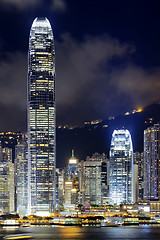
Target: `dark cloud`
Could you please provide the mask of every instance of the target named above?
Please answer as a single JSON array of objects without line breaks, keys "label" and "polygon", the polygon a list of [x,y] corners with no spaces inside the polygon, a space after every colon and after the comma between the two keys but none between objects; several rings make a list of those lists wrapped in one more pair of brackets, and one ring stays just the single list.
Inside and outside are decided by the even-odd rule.
[{"label": "dark cloud", "polygon": [[151,103],[152,99],[156,99],[158,100],[160,96],[160,80],[159,82],[160,76],[160,68],[156,68],[151,70],[143,70],[145,69],[139,67],[132,64],[129,64],[126,68],[122,69],[116,69],[112,72],[111,81],[113,87],[116,87],[118,92],[123,93],[128,95],[131,100],[133,104],[132,105],[139,107]]},{"label": "dark cloud", "polygon": [[27,54],[19,53],[21,52],[15,52],[13,53],[7,53],[5,57],[6,58],[1,59],[0,64],[0,110],[1,114],[0,123],[0,130],[22,130],[26,129],[26,108],[27,104],[26,99],[27,93],[26,89],[27,89]]},{"label": "dark cloud", "polygon": [[51,7],[53,10],[54,11],[62,11],[62,12],[66,10],[66,4],[65,0],[52,0],[52,4]]},{"label": "dark cloud", "polygon": [[62,12],[66,10],[66,4],[65,0],[1,0],[0,5],[6,7],[13,7],[13,6],[17,8],[17,9],[21,11],[22,10],[33,8],[38,8],[44,6],[48,6],[48,8],[54,10],[52,11]]},{"label": "dark cloud", "polygon": [[20,9],[21,10],[31,7],[39,6],[37,5],[39,4],[43,1],[39,0],[1,0],[1,5],[8,6],[14,6]]},{"label": "dark cloud", "polygon": [[5,59],[1,60],[0,65],[0,86],[1,84],[0,91],[0,104],[6,105],[7,106],[13,104],[14,104],[23,109],[26,108],[26,98],[27,94],[26,90],[27,80],[27,70],[26,72],[27,66],[27,54],[24,54],[19,52],[16,52],[12,53],[8,53],[5,57]]},{"label": "dark cloud", "polygon": [[92,81],[93,82],[97,81],[106,73],[101,70],[102,64],[106,68],[109,61],[113,59],[113,57],[121,57],[128,53],[133,52],[133,47],[129,45],[125,44],[120,44],[118,40],[110,38],[106,36],[96,37],[88,37],[82,42],[78,42],[72,38],[69,34],[63,34],[61,42],[56,42],[56,58],[57,80],[57,100],[59,105],[73,105],[77,99],[81,98],[84,91],[89,85]]}]

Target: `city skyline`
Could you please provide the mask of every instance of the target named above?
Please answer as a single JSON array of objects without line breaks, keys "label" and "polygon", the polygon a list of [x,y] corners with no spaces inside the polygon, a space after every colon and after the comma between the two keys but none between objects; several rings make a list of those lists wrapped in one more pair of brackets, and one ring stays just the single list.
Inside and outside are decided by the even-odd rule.
[{"label": "city skyline", "polygon": [[[2,0],[0,4],[1,26],[1,34],[0,41],[1,45],[0,66],[0,82],[1,86],[0,95],[0,108],[3,112],[0,122],[0,130],[6,131],[9,130],[19,130],[26,131],[26,96],[27,48],[28,44],[27,39],[32,21],[38,16],[47,16],[55,30],[56,42],[57,96],[57,120],[58,124],[67,124],[76,125],[88,120],[99,119],[104,119],[110,115],[117,115],[146,105],[154,99],[159,99],[159,43],[160,35],[157,29],[160,22],[159,14],[157,10],[159,5],[157,1],[153,3],[145,0],[145,4],[135,1],[131,5],[125,1],[120,6],[117,0],[117,9],[114,4],[102,0],[100,5],[94,0],[90,6],[90,1],[77,1],[53,0],[29,1]],[[81,13],[83,13],[83,20],[81,21]],[[19,71],[16,70],[16,66],[19,66]],[[4,18],[6,23],[2,24]]]}]

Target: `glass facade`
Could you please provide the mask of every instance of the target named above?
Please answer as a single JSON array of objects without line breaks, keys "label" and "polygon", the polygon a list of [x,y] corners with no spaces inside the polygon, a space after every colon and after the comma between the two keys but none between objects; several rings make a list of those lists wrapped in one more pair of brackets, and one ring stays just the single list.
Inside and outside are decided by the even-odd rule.
[{"label": "glass facade", "polygon": [[15,161],[16,179],[16,187],[17,205],[17,212],[21,215],[26,215],[27,213],[28,194],[28,150],[27,143],[28,142],[24,141],[23,142],[17,145],[15,151]]},{"label": "glass facade", "polygon": [[107,160],[105,154],[100,154],[96,153],[91,156],[92,157],[87,157],[85,162],[84,163],[84,172],[85,192],[85,204],[94,205],[102,205],[106,203],[107,193]]},{"label": "glass facade", "polygon": [[28,213],[37,213],[46,212],[50,213],[54,211],[55,197],[54,191],[55,165],[55,56],[53,32],[50,24],[47,18],[36,18],[33,23],[31,28],[29,41],[28,68],[28,155],[29,163],[28,167],[29,175],[28,174],[29,182],[28,186],[29,190]]},{"label": "glass facade", "polygon": [[14,163],[12,163],[12,149],[7,148],[3,148],[0,146],[0,188],[0,212],[4,214],[10,212],[10,213],[14,213],[15,211],[15,198],[14,200],[15,195],[15,191],[14,172]]},{"label": "glass facade", "polygon": [[134,164],[138,164],[138,200],[143,200],[144,184],[144,153],[135,152],[134,154],[133,152],[133,160]]},{"label": "glass facade", "polygon": [[159,198],[160,192],[159,188],[160,190],[159,183],[160,185],[159,167],[160,169],[159,161],[160,163],[159,156],[160,148],[159,144],[160,134],[160,129],[159,124],[155,124],[154,126],[147,128],[144,132],[144,200],[158,200]]},{"label": "glass facade", "polygon": [[132,201],[132,188],[133,166],[133,152],[131,136],[128,130],[127,130],[121,129],[123,130],[114,130],[112,137],[110,151],[110,203],[113,204],[120,204],[124,202],[129,203],[133,202]]}]

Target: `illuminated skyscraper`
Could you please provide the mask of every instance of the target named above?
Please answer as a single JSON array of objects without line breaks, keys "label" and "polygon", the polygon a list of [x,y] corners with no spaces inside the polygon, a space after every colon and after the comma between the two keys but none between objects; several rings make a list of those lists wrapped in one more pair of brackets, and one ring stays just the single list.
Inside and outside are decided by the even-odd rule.
[{"label": "illuminated skyscraper", "polygon": [[133,162],[134,164],[138,164],[138,200],[143,200],[144,184],[144,153],[135,152],[134,154],[133,152]]},{"label": "illuminated skyscraper", "polygon": [[91,156],[92,157],[87,157],[85,162],[84,160],[84,166],[85,194],[85,204],[96,205],[102,205],[107,203],[107,160],[105,154],[100,154],[96,153]]},{"label": "illuminated skyscraper", "polygon": [[160,142],[159,144],[160,138],[160,128],[159,124],[155,124],[154,126],[147,128],[144,132],[144,200],[158,200],[160,197],[160,175],[159,171],[160,167]]},{"label": "illuminated skyscraper", "polygon": [[28,194],[28,145],[26,140],[24,137],[23,141],[16,146],[15,151],[15,169],[16,175],[15,179],[16,181],[16,185],[17,209],[17,213],[19,213],[21,215],[26,215],[27,213]]},{"label": "illuminated skyscraper", "polygon": [[14,172],[14,163],[12,163],[12,149],[6,148],[2,148],[0,145],[0,212],[2,213],[6,213],[8,212],[13,213],[15,210],[15,191]]},{"label": "illuminated skyscraper", "polygon": [[132,201],[133,189],[132,191],[133,185],[132,187],[133,167],[133,152],[131,136],[128,130],[121,129],[123,130],[114,130],[112,136],[110,152],[110,202],[113,204],[119,204],[123,202],[131,203]]},{"label": "illuminated skyscraper", "polygon": [[29,179],[28,188],[29,192],[28,199],[29,197],[28,206],[28,213],[32,213],[47,214],[53,212],[55,203],[55,60],[54,39],[51,26],[47,18],[36,18],[33,23],[31,28],[29,41],[28,84],[28,159],[29,163],[28,168],[29,173],[28,177]]}]

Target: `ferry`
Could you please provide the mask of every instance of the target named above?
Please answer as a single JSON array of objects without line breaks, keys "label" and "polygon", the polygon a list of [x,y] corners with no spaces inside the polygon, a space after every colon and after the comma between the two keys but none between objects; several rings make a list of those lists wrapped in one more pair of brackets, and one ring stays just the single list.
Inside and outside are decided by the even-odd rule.
[{"label": "ferry", "polygon": [[81,218],[75,217],[55,217],[52,222],[52,224],[57,225],[74,226],[72,225],[82,225],[82,223]]},{"label": "ferry", "polygon": [[126,217],[128,218],[124,218],[124,222],[123,225],[139,225],[139,218],[137,217]]},{"label": "ferry", "polygon": [[6,220],[1,220],[0,222],[0,226],[20,226],[20,224],[19,220],[15,219],[4,219]]},{"label": "ferry", "polygon": [[121,219],[115,219],[109,218],[105,218],[105,219],[101,221],[100,226],[103,227],[120,227],[118,226],[122,225],[122,223]]}]

